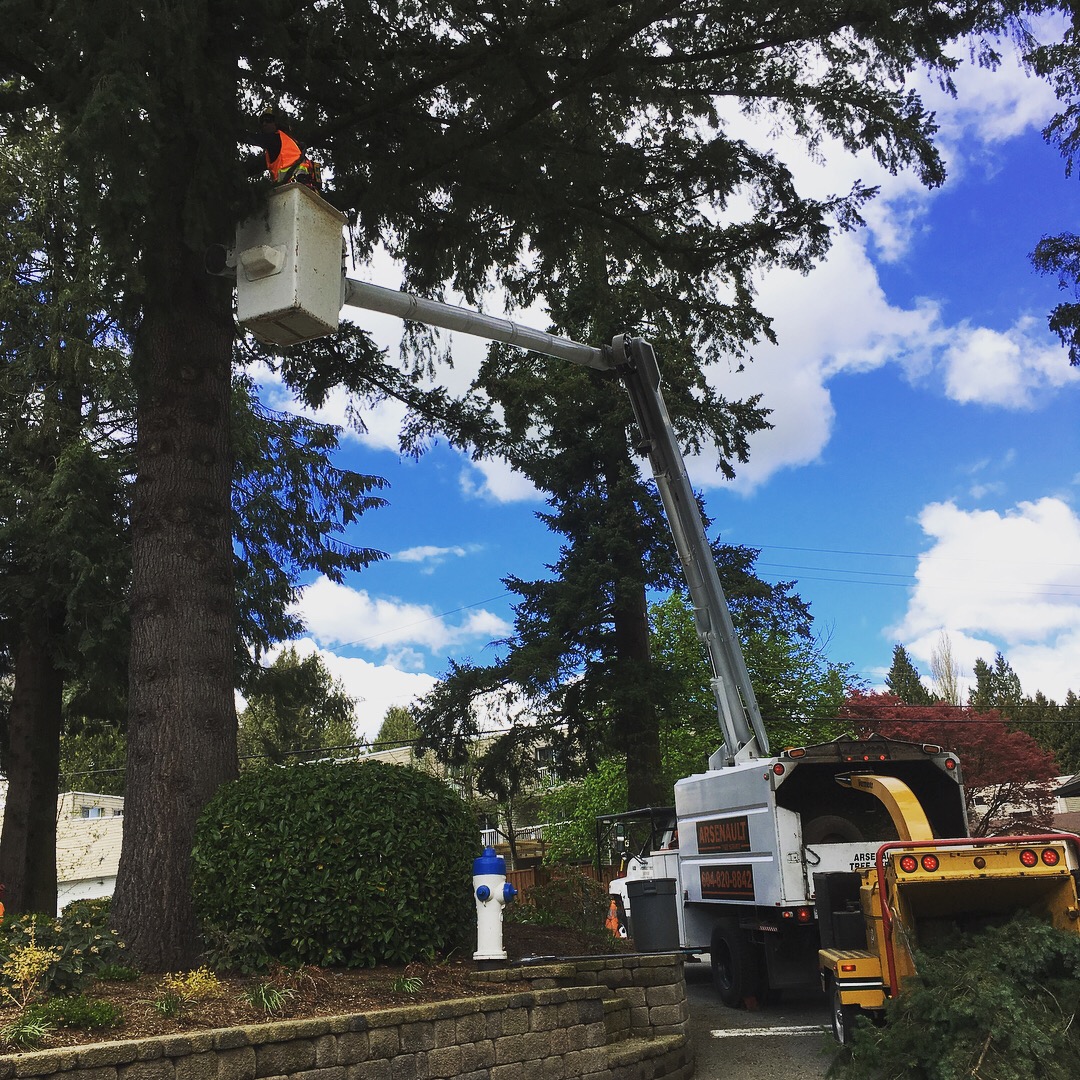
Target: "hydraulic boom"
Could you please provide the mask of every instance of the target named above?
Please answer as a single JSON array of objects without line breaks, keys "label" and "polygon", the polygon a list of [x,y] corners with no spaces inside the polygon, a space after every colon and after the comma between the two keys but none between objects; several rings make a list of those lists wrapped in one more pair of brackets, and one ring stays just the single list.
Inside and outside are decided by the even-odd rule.
[{"label": "hydraulic boom", "polygon": [[662,393],[660,373],[652,346],[644,340],[619,334],[610,347],[598,348],[518,325],[512,321],[345,278],[345,304],[509,344],[599,370],[614,370],[620,377],[630,397],[641,436],[641,447],[648,457],[664,506],[694,607],[696,629],[709,654],[713,673],[712,681],[724,744],[721,765],[769,754],[769,745],[753,690],[696,501]]}]

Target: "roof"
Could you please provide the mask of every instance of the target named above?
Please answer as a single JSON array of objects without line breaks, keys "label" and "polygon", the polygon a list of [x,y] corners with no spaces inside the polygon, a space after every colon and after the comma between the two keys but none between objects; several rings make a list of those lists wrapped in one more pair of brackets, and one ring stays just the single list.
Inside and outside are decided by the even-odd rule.
[{"label": "roof", "polygon": [[1067,798],[1080,796],[1080,774],[1072,776],[1063,786],[1056,789],[1053,794],[1058,797],[1063,798]]}]

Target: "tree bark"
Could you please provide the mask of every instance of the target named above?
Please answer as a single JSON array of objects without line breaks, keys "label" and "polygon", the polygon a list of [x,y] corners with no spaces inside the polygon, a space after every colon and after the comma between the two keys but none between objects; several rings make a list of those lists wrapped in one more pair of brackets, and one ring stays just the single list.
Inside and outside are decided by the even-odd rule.
[{"label": "tree bark", "polygon": [[[652,696],[652,668],[643,548],[633,529],[624,525],[638,517],[633,501],[633,465],[628,455],[621,462],[608,464],[606,471],[608,502],[614,513],[624,524],[621,530],[610,522],[607,529],[619,539],[611,551],[614,587],[613,620],[617,694],[613,703],[616,743],[625,748],[629,809],[657,805],[668,801],[662,777],[662,759],[659,735],[659,720]],[[622,509],[629,501],[629,511]]]},{"label": "tree bark", "polygon": [[13,692],[9,715],[9,746],[6,765],[9,780],[0,845],[0,880],[5,886],[5,905],[12,914],[30,912],[56,913],[57,897],[56,856],[56,819],[59,776],[59,751],[63,694],[63,675],[54,663],[47,618],[41,617],[25,630],[16,653]]},{"label": "tree bark", "polygon": [[195,254],[178,240],[158,253],[173,275],[168,300],[148,305],[135,350],[138,396],[137,475],[132,512],[133,566],[131,606],[132,641],[124,838],[112,922],[129,946],[134,961],[146,972],[192,968],[200,950],[191,898],[190,857],[197,816],[221,784],[236,775],[236,720],[233,687],[235,629],[231,537],[229,408],[233,330],[230,289],[204,272]]},{"label": "tree bark", "polygon": [[619,727],[618,740],[626,747],[628,808],[660,805],[668,800],[663,779],[658,717],[650,692],[651,653],[649,643],[647,605],[644,587],[624,587],[617,587],[617,592],[625,594],[614,610],[614,631],[616,655],[622,677],[615,712]]}]

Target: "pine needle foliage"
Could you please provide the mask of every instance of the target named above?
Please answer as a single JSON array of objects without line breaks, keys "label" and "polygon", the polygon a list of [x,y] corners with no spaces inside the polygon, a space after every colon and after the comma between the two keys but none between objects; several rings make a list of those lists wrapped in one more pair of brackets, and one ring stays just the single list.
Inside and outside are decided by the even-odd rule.
[{"label": "pine needle foliage", "polygon": [[858,1026],[851,1050],[844,1052],[829,1074],[842,1080],[1019,1080],[1071,1080],[1080,1074],[1080,934],[1064,932],[1026,913],[996,927],[973,933],[956,933],[916,955],[917,974],[887,1007],[884,1027]]}]

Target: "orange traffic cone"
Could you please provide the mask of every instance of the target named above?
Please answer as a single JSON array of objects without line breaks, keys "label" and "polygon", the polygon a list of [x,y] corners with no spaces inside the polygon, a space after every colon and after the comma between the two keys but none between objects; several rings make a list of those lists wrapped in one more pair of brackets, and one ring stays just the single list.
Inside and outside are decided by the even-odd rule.
[{"label": "orange traffic cone", "polygon": [[610,903],[609,912],[605,922],[605,927],[616,937],[620,937],[620,928],[617,905],[613,897]]}]

